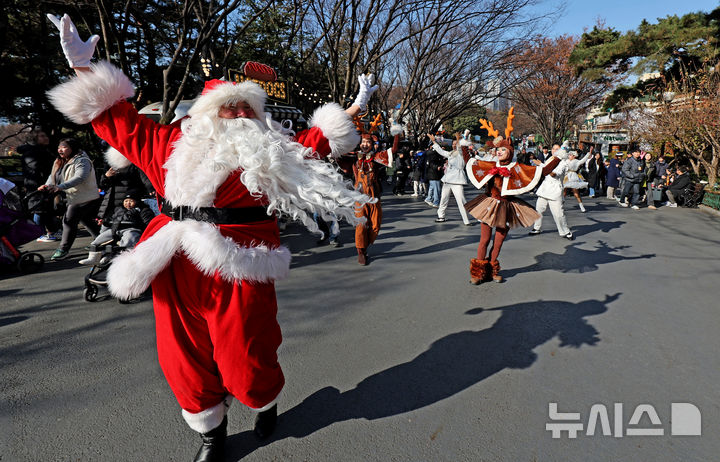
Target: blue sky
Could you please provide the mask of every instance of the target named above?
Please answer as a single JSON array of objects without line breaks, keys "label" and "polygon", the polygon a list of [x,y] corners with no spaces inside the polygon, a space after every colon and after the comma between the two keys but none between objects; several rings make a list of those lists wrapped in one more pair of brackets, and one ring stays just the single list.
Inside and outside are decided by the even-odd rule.
[{"label": "blue sky", "polygon": [[[583,28],[586,27],[591,30],[598,17],[602,18],[606,25],[622,32],[637,28],[642,19],[646,19],[651,23],[657,23],[657,19],[671,15],[681,16],[691,12],[702,11],[709,12],[720,5],[720,1],[715,0],[576,0],[566,0],[566,6],[563,16],[553,23],[548,35],[555,36],[564,34],[579,35],[583,33]],[[544,8],[559,3],[550,1],[544,4]]]}]

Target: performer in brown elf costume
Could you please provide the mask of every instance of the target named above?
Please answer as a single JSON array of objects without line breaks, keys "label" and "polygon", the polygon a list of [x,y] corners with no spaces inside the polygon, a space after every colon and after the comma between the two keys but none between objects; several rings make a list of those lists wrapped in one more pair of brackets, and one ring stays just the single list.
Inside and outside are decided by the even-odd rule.
[{"label": "performer in brown elf costume", "polygon": [[[471,259],[470,266],[471,284],[477,284],[488,281],[502,282],[498,257],[510,228],[519,227],[530,227],[539,216],[532,206],[515,196],[532,190],[537,186],[541,178],[551,172],[567,154],[564,150],[558,150],[552,159],[540,166],[530,166],[513,162],[513,148],[510,136],[512,132],[513,108],[509,109],[504,139],[488,120],[480,119],[481,126],[493,137],[497,155],[495,162],[483,161],[472,159],[466,164],[466,171],[471,182],[479,189],[486,188],[486,192],[465,204],[466,210],[481,222],[481,236],[476,259]],[[492,228],[496,228],[493,245],[488,254],[488,247],[492,233]]]},{"label": "performer in brown elf costume", "polygon": [[378,115],[370,125],[370,129],[366,133],[362,124],[356,119],[356,124],[363,132],[357,155],[357,159],[353,165],[353,172],[355,180],[355,189],[373,198],[379,199],[374,203],[356,204],[355,217],[365,217],[365,222],[356,226],[355,233],[355,240],[358,257],[358,264],[367,265],[369,261],[367,249],[375,240],[379,233],[382,221],[382,209],[380,201],[381,189],[379,182],[380,174],[380,169],[392,165],[392,154],[398,150],[399,142],[399,131],[395,125],[391,131],[394,136],[393,147],[384,151],[374,152],[373,147],[373,137],[371,132],[375,130],[380,123],[380,115]]}]

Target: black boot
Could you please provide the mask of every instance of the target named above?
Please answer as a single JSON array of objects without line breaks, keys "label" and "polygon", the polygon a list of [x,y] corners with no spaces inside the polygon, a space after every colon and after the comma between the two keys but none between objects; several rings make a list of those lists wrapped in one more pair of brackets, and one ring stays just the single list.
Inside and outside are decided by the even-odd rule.
[{"label": "black boot", "polygon": [[259,438],[264,439],[270,436],[273,432],[276,426],[277,420],[277,404],[276,404],[268,410],[258,413],[255,420],[254,432]]},{"label": "black boot", "polygon": [[202,444],[195,457],[194,462],[224,462],[224,449],[227,432],[227,417],[225,417],[220,425],[206,433],[201,434],[202,440]]}]

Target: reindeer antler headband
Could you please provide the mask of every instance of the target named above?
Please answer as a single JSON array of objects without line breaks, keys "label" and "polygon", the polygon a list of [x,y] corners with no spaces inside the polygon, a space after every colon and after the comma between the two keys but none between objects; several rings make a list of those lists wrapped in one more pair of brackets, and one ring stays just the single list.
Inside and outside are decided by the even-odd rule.
[{"label": "reindeer antler headband", "polygon": [[373,133],[378,131],[379,127],[382,123],[382,114],[378,113],[369,125],[366,131],[365,124],[362,120],[362,116],[359,115],[354,117],[353,121],[357,129],[363,137],[370,137]]},{"label": "reindeer antler headband", "polygon": [[[500,137],[500,132],[496,129],[494,127],[492,123],[485,119],[479,119],[482,128],[488,131],[489,136],[495,139]],[[514,112],[514,107],[510,107],[507,118],[507,122],[505,132],[505,139],[509,139],[514,129],[512,122],[515,117]]]}]

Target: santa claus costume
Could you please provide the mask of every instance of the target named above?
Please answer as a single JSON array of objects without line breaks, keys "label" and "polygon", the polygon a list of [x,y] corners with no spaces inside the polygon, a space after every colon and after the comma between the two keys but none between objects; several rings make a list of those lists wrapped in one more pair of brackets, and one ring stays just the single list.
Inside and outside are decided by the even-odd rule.
[{"label": "santa claus costume", "polygon": [[[533,190],[543,176],[551,172],[562,159],[555,157],[541,166],[531,166],[513,162],[513,148],[510,136],[512,132],[513,108],[510,108],[504,139],[487,120],[481,119],[481,123],[495,139],[493,143],[497,151],[496,161],[492,162],[470,159],[466,166],[466,171],[471,182],[479,189],[486,188],[486,192],[469,201],[465,206],[469,214],[481,221],[481,236],[476,259],[471,259],[470,266],[471,284],[477,284],[488,281],[502,282],[498,257],[510,228],[532,226],[540,216],[531,205],[516,196]],[[496,228],[493,245],[488,254],[488,246],[492,236],[492,228]]]},{"label": "santa claus costume", "polygon": [[[265,91],[250,80],[239,84],[211,80],[184,119],[169,125],[160,125],[139,114],[126,99],[134,95],[133,85],[121,70],[103,61],[87,69],[92,52],[75,53],[71,46],[81,42],[67,14],[57,23],[65,54],[78,76],[48,92],[55,107],[76,124],[91,123],[96,133],[146,174],[165,202],[161,214],[153,219],[135,248],[116,257],[108,273],[108,286],[113,295],[125,299],[137,297],[152,285],[159,363],[190,427],[204,436],[196,461],[221,460],[226,432],[226,413],[232,396],[260,413],[255,429],[262,438],[274,429],[277,399],[285,381],[276,355],[282,336],[276,319],[277,307],[273,282],[288,275],[291,254],[281,243],[274,211],[279,211],[303,222],[312,232],[318,229],[307,209],[326,217],[336,216],[357,224],[353,206],[374,201],[351,188],[330,165],[315,158],[346,153],[359,141],[351,117],[334,102],[316,110],[307,129],[293,140],[264,112]],[[255,117],[222,119],[219,111],[237,104],[249,105]],[[368,87],[369,78],[363,78],[357,105],[363,106],[376,87]],[[84,43],[95,46],[92,38]]]}]

